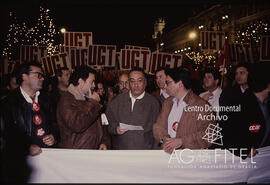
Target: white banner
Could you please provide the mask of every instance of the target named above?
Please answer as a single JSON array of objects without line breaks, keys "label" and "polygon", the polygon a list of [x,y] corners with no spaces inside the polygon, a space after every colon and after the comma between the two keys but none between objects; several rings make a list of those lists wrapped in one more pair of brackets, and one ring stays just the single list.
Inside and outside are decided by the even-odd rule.
[{"label": "white banner", "polygon": [[42,66],[45,71],[45,73],[52,75],[54,75],[55,74],[57,69],[61,67],[66,67],[70,69],[71,71],[71,66],[68,54],[66,53],[60,53],[58,54],[46,57],[41,58],[40,62],[42,63]]},{"label": "white banner", "polygon": [[270,147],[266,147],[258,149],[259,153],[255,157],[244,160],[234,155],[227,150],[191,150],[187,149],[183,150],[177,150],[171,155],[168,154],[161,150],[109,150],[105,151],[95,150],[81,150],[59,149],[42,149],[42,153],[37,156],[28,158],[28,162],[33,168],[29,183],[261,183],[270,183]]},{"label": "white banner", "polygon": [[153,52],[151,58],[151,62],[149,72],[151,73],[155,73],[156,70],[160,67],[164,67],[173,68],[178,67],[182,65],[182,55],[178,54],[172,54],[160,52]]},{"label": "white banner", "polygon": [[125,44],[124,49],[131,49],[144,50],[150,50],[150,48],[149,47],[145,47],[130,45],[126,45]]},{"label": "white banner", "polygon": [[127,49],[121,49],[120,56],[120,70],[129,70],[135,67],[139,67],[145,70],[145,72],[148,72],[149,70],[150,61],[151,57],[151,51],[149,50],[128,49]]},{"label": "white banner", "polygon": [[64,35],[64,46],[77,47],[88,47],[88,46],[93,44],[93,36],[92,32],[65,32]]}]

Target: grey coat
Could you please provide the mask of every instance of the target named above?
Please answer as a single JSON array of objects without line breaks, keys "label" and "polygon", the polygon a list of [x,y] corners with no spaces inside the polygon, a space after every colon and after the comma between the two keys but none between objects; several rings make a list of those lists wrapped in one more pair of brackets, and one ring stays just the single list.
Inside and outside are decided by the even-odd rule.
[{"label": "grey coat", "polygon": [[[112,145],[113,149],[133,149],[137,150],[150,149],[158,149],[157,143],[154,139],[153,134],[153,125],[156,121],[160,110],[159,104],[155,97],[147,93],[146,92],[142,99],[136,100],[134,104],[133,111],[131,111],[132,102],[130,96],[129,98],[129,93],[123,93],[118,95],[115,99],[111,101],[106,110],[106,116],[108,120],[109,124],[108,129],[109,132],[112,136]],[[138,126],[142,126],[144,130],[130,130],[125,133],[121,135],[117,135],[116,129],[119,123],[123,123]]]}]

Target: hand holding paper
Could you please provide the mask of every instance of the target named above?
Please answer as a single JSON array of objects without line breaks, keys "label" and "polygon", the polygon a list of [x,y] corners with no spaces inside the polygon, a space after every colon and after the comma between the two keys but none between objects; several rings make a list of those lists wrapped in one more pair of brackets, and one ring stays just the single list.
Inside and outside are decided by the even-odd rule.
[{"label": "hand holding paper", "polygon": [[122,129],[131,130],[144,130],[142,126],[138,126],[130,125],[122,123],[119,124]]}]

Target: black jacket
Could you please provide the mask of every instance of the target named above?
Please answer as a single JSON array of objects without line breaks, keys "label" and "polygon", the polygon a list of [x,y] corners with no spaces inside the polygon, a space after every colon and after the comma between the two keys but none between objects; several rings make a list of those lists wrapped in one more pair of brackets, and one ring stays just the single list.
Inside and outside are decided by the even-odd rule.
[{"label": "black jacket", "polygon": [[[15,135],[16,131],[22,134],[25,134],[29,144],[36,144],[42,147],[49,147],[43,143],[42,140],[37,138],[33,133],[33,125],[32,121],[33,117],[32,108],[32,104],[28,103],[24,98],[20,91],[20,88],[18,88],[1,101],[1,118],[2,122],[1,131],[4,142],[9,142],[5,140],[13,140],[15,141],[10,143],[16,143],[16,140],[21,140]],[[40,114],[43,120],[42,124],[45,131],[47,135],[52,133],[57,143],[59,140],[59,130],[58,126],[56,122],[56,118],[49,98],[45,94],[41,93],[38,98],[38,102],[40,105],[40,110],[39,114]]]},{"label": "black jacket", "polygon": [[[229,118],[227,122],[224,122],[225,126],[223,125],[224,140],[225,148],[235,148],[239,149],[234,153],[239,156],[241,148],[247,148],[247,150],[242,150],[242,154],[247,155],[250,151],[251,147],[259,148],[262,141],[264,137],[266,122],[262,111],[258,102],[257,98],[254,93],[250,92],[246,92],[239,100],[240,105],[241,103],[241,111],[233,114],[229,114]],[[263,146],[270,146],[270,139],[269,135],[266,141]],[[268,102],[268,111],[270,106]]]}]

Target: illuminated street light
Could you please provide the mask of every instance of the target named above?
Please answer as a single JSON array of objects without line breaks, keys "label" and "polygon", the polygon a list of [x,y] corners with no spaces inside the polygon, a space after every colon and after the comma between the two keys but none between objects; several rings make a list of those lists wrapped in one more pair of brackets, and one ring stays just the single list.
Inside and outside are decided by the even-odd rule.
[{"label": "illuminated street light", "polygon": [[196,33],[194,32],[190,32],[189,34],[189,38],[192,39],[194,39],[196,37]]},{"label": "illuminated street light", "polygon": [[63,35],[66,31],[66,28],[61,28],[60,31]]}]

